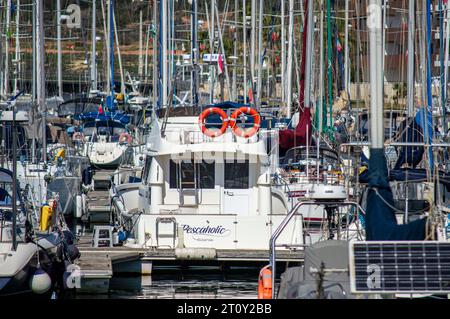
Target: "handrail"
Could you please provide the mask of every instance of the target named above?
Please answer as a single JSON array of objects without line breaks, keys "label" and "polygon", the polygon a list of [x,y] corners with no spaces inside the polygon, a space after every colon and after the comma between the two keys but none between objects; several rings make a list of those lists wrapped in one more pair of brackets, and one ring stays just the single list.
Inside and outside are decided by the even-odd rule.
[{"label": "handrail", "polygon": [[364,210],[358,203],[349,201],[306,201],[304,202],[298,202],[285,218],[272,235],[270,239],[269,246],[269,264],[271,268],[272,272],[272,299],[275,299],[276,295],[275,289],[276,271],[276,241],[278,237],[279,237],[295,214],[296,214],[300,207],[304,205],[333,205],[350,206],[354,206],[361,210],[365,214]]},{"label": "handrail", "polygon": [[[113,178],[116,174],[116,172],[114,172],[114,173],[110,175],[110,186],[114,194],[114,196],[119,197],[121,201],[125,208],[124,200],[122,194],[118,191],[117,187],[114,182],[113,179]],[[117,173],[119,173],[118,171]]]},{"label": "handrail", "polygon": [[290,191],[291,193],[290,188],[288,182],[277,173],[273,173],[275,174],[272,174],[275,180],[275,182],[280,181],[281,181],[281,183],[280,185],[284,186],[284,192],[288,191],[287,192],[288,196],[288,201],[290,201],[292,205],[293,201],[293,197],[289,197]]}]

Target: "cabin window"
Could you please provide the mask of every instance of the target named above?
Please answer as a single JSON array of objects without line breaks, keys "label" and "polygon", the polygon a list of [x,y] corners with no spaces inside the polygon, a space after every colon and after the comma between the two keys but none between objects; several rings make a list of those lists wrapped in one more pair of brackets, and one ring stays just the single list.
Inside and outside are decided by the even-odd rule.
[{"label": "cabin window", "polygon": [[233,162],[225,162],[225,178],[224,189],[245,189],[249,188],[249,161],[241,162],[235,161]]},{"label": "cabin window", "polygon": [[142,181],[145,181],[143,182],[147,183],[149,182],[148,179],[150,171],[152,161],[153,157],[149,156],[146,156],[143,170],[142,175]]},{"label": "cabin window", "polygon": [[202,161],[202,162],[197,164],[199,167],[199,173],[200,173],[198,177],[199,179],[200,188],[205,189],[214,189],[215,185],[215,163],[213,162],[206,162]]},{"label": "cabin window", "polygon": [[198,175],[197,176],[197,187],[203,189],[214,189],[215,183],[215,162],[209,163],[203,161],[200,163],[195,163],[195,171],[194,168],[194,164],[191,160],[191,162],[181,161],[181,172],[180,169],[180,165],[171,160],[170,163],[170,170],[169,174],[170,182],[170,189],[179,188],[179,182],[181,178],[181,187],[184,189],[195,189],[194,174]]}]

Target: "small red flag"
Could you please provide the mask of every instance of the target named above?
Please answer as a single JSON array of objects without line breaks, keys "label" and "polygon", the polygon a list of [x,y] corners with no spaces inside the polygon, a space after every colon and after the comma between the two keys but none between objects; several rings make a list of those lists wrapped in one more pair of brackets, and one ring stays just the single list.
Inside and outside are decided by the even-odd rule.
[{"label": "small red flag", "polygon": [[218,61],[218,75],[222,74],[223,72],[223,61],[222,54],[219,54]]},{"label": "small red flag", "polygon": [[253,93],[251,87],[248,91],[248,96],[249,102],[252,102],[253,100]]}]

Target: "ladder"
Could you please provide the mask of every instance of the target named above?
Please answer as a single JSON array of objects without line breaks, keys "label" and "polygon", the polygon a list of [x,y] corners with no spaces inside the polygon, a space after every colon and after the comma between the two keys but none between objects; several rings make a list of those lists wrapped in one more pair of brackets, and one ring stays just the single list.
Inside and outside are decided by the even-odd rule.
[{"label": "ladder", "polygon": [[[185,206],[184,196],[185,194],[185,190],[183,187],[181,169],[182,171],[181,163],[182,165],[182,161],[180,160],[177,164],[176,174],[178,183],[177,184],[177,188],[179,195],[179,200],[180,206]],[[194,174],[193,172],[194,178],[194,190],[193,188],[195,200],[194,206],[199,204],[199,198],[198,185],[199,177],[198,173],[197,168],[198,165],[194,162],[193,161]],[[185,189],[189,191],[192,189]]]},{"label": "ladder", "polygon": [[93,241],[92,246],[95,247],[113,247],[113,227],[111,226],[94,226]]},{"label": "ladder", "polygon": [[[175,218],[173,217],[158,217],[156,220],[156,235],[157,247],[161,246],[160,244],[160,240],[167,239],[172,240],[172,247],[175,247],[176,238],[177,234],[177,223]],[[161,233],[160,223],[161,224],[172,224],[171,232],[167,232]]]}]

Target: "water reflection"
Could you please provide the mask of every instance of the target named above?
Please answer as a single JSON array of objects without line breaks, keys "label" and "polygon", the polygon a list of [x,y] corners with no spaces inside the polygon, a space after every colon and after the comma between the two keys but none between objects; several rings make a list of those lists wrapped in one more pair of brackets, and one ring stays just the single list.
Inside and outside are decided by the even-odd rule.
[{"label": "water reflection", "polygon": [[89,298],[94,298],[99,299],[108,298],[153,299],[211,299],[220,298],[229,299],[244,298],[253,299],[257,298],[257,284],[256,280],[250,280],[246,277],[238,276],[234,278],[225,279],[214,276],[195,275],[195,276],[184,277],[184,279],[162,276],[157,276],[155,279],[149,276],[125,277],[114,277],[110,283],[110,290],[108,294],[97,294],[93,295],[83,294],[78,294],[74,297],[78,299]]},{"label": "water reflection", "polygon": [[[189,271],[185,271],[180,269],[167,268],[161,267],[154,276],[137,276],[127,277],[119,276],[111,278],[109,293],[105,294],[84,294],[78,293],[64,297],[77,299],[92,298],[98,299],[115,298],[148,299],[159,299],[222,298],[227,299],[246,298],[253,299],[257,298],[257,280],[259,268],[252,268],[242,267],[241,269],[234,267],[234,270],[230,270],[226,273],[221,273],[216,266],[210,268],[202,266],[203,267],[189,267]],[[90,235],[92,231],[93,225],[79,224],[71,225],[74,232],[77,236],[83,236]]]}]

